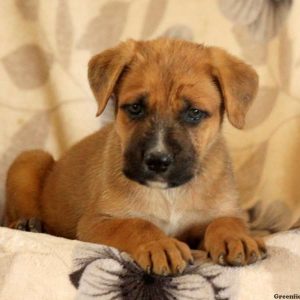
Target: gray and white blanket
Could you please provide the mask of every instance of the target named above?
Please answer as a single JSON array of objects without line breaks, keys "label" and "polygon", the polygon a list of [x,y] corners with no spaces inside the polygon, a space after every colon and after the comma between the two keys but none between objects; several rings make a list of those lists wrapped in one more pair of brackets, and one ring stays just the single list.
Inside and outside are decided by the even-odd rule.
[{"label": "gray and white blanket", "polygon": [[55,299],[78,299],[82,300],[107,299],[137,299],[150,300],[197,299],[260,300],[277,299],[281,296],[292,296],[284,299],[300,299],[300,230],[289,231],[273,235],[267,239],[269,255],[266,259],[256,264],[245,267],[221,267],[208,262],[188,267],[181,276],[155,276],[147,274],[134,263],[129,256],[114,249],[105,246],[74,241],[43,234],[22,232],[5,228],[0,228],[0,298],[5,300],[36,299],[50,300]]}]

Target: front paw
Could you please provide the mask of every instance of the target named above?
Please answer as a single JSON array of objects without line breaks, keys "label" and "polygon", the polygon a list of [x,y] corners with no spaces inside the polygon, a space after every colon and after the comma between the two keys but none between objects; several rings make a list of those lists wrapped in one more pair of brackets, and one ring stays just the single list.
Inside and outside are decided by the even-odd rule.
[{"label": "front paw", "polygon": [[145,243],[140,245],[137,249],[132,255],[135,261],[145,270],[149,273],[152,272],[159,275],[165,275],[182,273],[188,263],[192,263],[193,259],[190,248],[186,244],[179,241],[173,238],[164,238],[154,241]]},{"label": "front paw", "polygon": [[204,246],[209,255],[214,262],[222,265],[239,266],[251,264],[266,257],[267,253],[264,242],[261,238],[255,237],[251,237],[245,227],[242,223],[232,223],[231,220],[222,224],[219,222],[213,222],[207,227],[204,239]]}]

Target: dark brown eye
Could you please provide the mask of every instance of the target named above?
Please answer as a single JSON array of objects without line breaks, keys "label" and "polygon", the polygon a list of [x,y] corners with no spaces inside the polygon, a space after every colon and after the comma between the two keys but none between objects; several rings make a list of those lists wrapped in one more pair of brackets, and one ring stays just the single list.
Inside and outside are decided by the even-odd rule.
[{"label": "dark brown eye", "polygon": [[208,113],[199,109],[193,108],[188,108],[183,114],[183,118],[185,122],[192,124],[196,124],[200,122],[200,121],[208,116]]},{"label": "dark brown eye", "polygon": [[138,118],[143,117],[145,113],[145,109],[143,105],[140,103],[136,103],[132,104],[126,105],[125,109],[127,113],[128,113],[130,117],[134,118]]}]

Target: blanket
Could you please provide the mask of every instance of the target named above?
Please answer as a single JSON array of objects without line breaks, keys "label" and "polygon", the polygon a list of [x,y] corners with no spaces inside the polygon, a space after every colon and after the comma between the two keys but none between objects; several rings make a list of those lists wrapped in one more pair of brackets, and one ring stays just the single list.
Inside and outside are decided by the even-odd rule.
[{"label": "blanket", "polygon": [[[260,77],[260,87],[257,98],[247,117],[245,129],[241,131],[234,129],[225,121],[223,130],[228,142],[241,198],[241,206],[250,211],[249,218],[254,228],[286,229],[296,224],[300,214],[299,156],[300,148],[300,72],[300,34],[299,27],[300,1],[284,0],[141,0],[137,1],[125,0],[8,0],[0,2],[0,118],[1,122],[0,139],[0,216],[5,202],[5,179],[7,170],[12,161],[21,151],[36,148],[46,149],[57,158],[73,144],[99,128],[111,118],[107,110],[100,119],[93,118],[96,112],[96,104],[87,82],[87,62],[92,55],[129,38],[140,39],[149,39],[161,36],[169,36],[222,47],[245,60],[256,69]],[[292,231],[272,236],[268,241],[269,256],[266,260],[244,268],[228,268],[205,264],[191,267],[178,277],[148,277],[125,255],[113,249],[39,234],[26,233],[0,228],[0,299],[8,300],[21,299],[117,299],[151,299],[242,299],[275,299],[281,295],[299,293],[300,280],[299,259],[299,232]]]},{"label": "blanket", "polygon": [[209,262],[199,262],[187,268],[180,276],[160,276],[150,275],[141,270],[126,253],[121,253],[114,248],[55,237],[46,234],[30,233],[1,228],[0,233],[0,299],[7,300],[29,299],[34,300],[74,299],[87,300],[133,299],[154,300],[188,300],[192,299],[221,300],[270,300],[280,296],[294,296],[286,299],[300,299],[300,230],[294,230],[272,235],[267,239],[268,257],[262,261],[246,267],[225,267],[216,265]]},{"label": "blanket", "polygon": [[300,141],[300,87],[299,83],[300,57],[300,34],[299,27],[300,1],[282,0],[247,0],[248,5],[243,5],[244,0],[184,0],[148,0],[131,1],[127,0],[55,0],[51,1],[31,0],[0,0],[0,83],[0,118],[1,122],[0,141],[0,215],[4,204],[4,186],[7,169],[15,157],[22,151],[35,148],[45,149],[58,158],[73,144],[101,127],[110,117],[107,111],[101,119],[95,118],[96,102],[90,90],[87,79],[87,63],[91,56],[126,39],[148,39],[164,36],[180,38],[207,45],[219,46],[243,59],[255,68],[260,78],[260,88],[256,99],[247,116],[246,124],[243,131],[236,130],[226,122],[223,129],[231,154],[243,208],[248,209],[255,207],[252,214],[255,227],[270,228],[274,231],[291,227],[300,217],[299,161]]}]

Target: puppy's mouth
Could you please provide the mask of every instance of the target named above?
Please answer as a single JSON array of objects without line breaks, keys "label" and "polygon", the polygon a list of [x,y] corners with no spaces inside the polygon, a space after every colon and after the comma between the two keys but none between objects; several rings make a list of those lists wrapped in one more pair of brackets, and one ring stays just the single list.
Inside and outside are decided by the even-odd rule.
[{"label": "puppy's mouth", "polygon": [[178,187],[190,181],[195,175],[190,171],[186,172],[180,171],[172,173],[166,174],[163,176],[159,176],[144,171],[143,168],[139,169],[131,168],[123,168],[123,174],[129,179],[150,188],[163,189],[173,188]]},{"label": "puppy's mouth", "polygon": [[163,189],[167,189],[169,186],[167,182],[165,181],[155,181],[149,180],[148,182],[147,180],[145,185],[151,188]]}]

